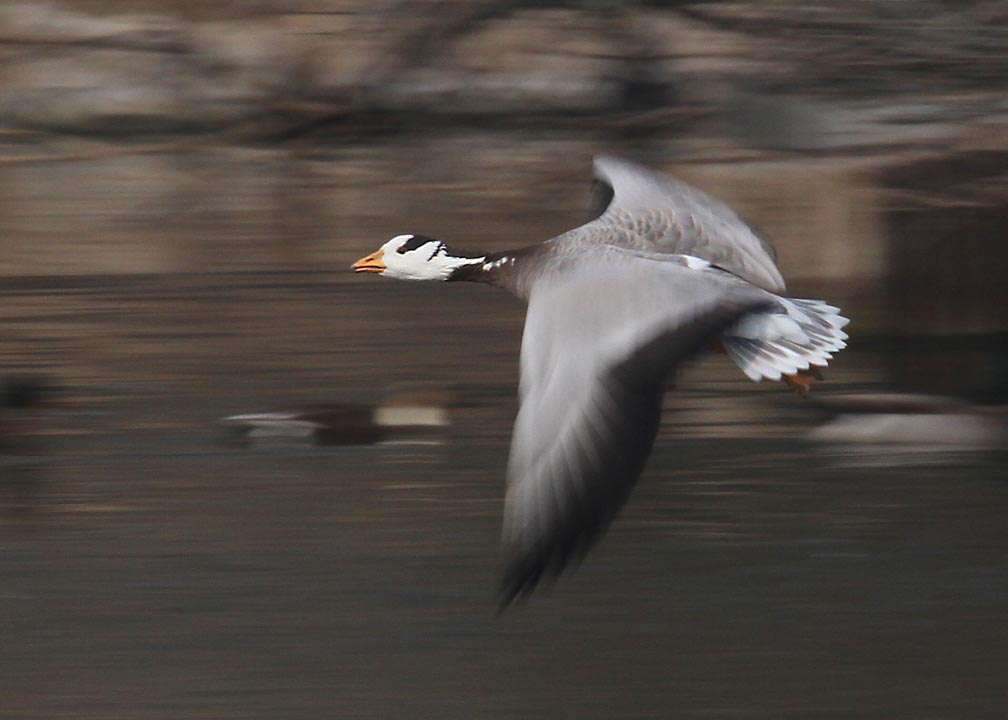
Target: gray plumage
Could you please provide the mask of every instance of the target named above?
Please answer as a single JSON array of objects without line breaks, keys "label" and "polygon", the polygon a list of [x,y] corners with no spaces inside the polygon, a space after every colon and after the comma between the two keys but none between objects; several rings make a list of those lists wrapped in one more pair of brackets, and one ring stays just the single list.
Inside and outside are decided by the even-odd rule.
[{"label": "gray plumage", "polygon": [[725,273],[702,274],[676,262],[665,262],[602,246],[606,253],[587,248],[583,259],[566,272],[536,286],[530,297],[521,352],[521,406],[515,425],[509,462],[503,540],[506,565],[500,599],[505,603],[531,590],[541,577],[556,575],[569,561],[582,555],[617,513],[642,470],[657,431],[665,379],[679,363],[701,350],[744,314],[771,306],[766,293]]},{"label": "gray plumage", "polygon": [[529,302],[521,353],[520,408],[513,432],[503,533],[504,563],[501,601],[505,604],[531,591],[541,579],[552,577],[586,552],[622,506],[645,463],[657,431],[665,382],[680,364],[719,341],[748,377],[778,379],[804,372],[813,376],[847,340],[839,310],[817,300],[791,300],[779,294],[785,289],[772,247],[760,239],[724,204],[686,184],[621,159],[601,157],[593,162],[596,181],[592,221],[538,245],[475,257],[454,253],[440,240],[413,235],[398,236],[353,266],[359,272],[377,272],[398,278],[479,281],[505,287]]},{"label": "gray plumage", "polygon": [[775,292],[784,292],[785,284],[776,263],[776,254],[772,246],[759,238],[724,204],[707,194],[677,179],[660,174],[626,160],[601,155],[594,160],[593,167],[596,180],[611,189],[611,197],[597,218],[550,241],[555,244],[581,248],[588,244],[609,244],[635,250],[694,256],[708,261],[759,287]]},{"label": "gray plumage", "polygon": [[513,255],[519,262],[494,268],[485,279],[508,289],[526,299],[541,274],[552,274],[583,258],[587,248],[598,245],[608,245],[643,253],[690,256],[705,260],[761,288],[777,293],[785,291],[785,283],[776,263],[776,252],[772,246],[758,237],[723,203],[686,183],[621,158],[598,156],[593,161],[595,188],[592,205],[589,210],[592,220],[543,243],[507,253],[493,253],[489,259]]}]

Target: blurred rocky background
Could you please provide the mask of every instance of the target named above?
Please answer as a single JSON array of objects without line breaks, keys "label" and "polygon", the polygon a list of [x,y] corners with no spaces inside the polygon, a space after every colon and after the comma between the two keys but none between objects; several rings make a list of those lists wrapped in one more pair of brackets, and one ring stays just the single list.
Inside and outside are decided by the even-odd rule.
[{"label": "blurred rocky background", "polygon": [[[1008,625],[1008,490],[1004,482],[1008,379],[1008,8],[1003,0],[838,0],[478,2],[411,0],[0,0],[0,379],[9,390],[0,401],[0,719],[404,717],[478,718],[1002,718]],[[576,572],[516,611],[495,617],[491,600],[524,309],[510,296],[481,286],[396,283],[351,274],[349,264],[397,233],[422,232],[466,249],[515,247],[548,238],[584,220],[593,154],[620,154],[680,176],[723,199],[776,247],[792,295],[826,299],[844,308],[851,338],[806,402],[775,383],[752,384],[722,357],[696,363],[666,402],[666,416],[644,479],[606,538]],[[449,423],[419,443],[345,448],[224,446],[212,432],[219,417],[336,401],[366,410],[404,394],[439,398]],[[24,388],[45,387],[48,404],[26,407]]]},{"label": "blurred rocky background", "polygon": [[581,221],[593,153],[619,153],[678,174],[725,200],[776,246],[793,291],[834,298],[857,319],[852,332],[890,344],[887,376],[910,387],[971,392],[1003,386],[1004,359],[985,361],[979,374],[945,358],[925,363],[920,346],[939,336],[986,355],[1008,329],[1005,237],[1008,209],[1008,5],[998,0],[797,3],[784,0],[759,2],[574,0],[553,3],[432,1],[201,2],[84,0],[60,3],[7,1],[0,8],[0,273],[6,276],[338,269],[390,234],[418,230],[468,246],[507,247],[546,238]]}]

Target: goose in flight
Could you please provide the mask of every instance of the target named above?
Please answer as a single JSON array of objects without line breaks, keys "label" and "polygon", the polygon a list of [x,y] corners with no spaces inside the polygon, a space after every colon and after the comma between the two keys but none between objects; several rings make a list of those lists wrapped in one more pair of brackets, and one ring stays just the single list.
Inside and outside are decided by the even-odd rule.
[{"label": "goose in flight", "polygon": [[657,433],[665,381],[681,363],[713,346],[720,346],[751,380],[786,380],[804,394],[812,377],[846,344],[841,311],[821,301],[787,298],[773,248],[754,234],[726,205],[685,183],[622,159],[598,156],[594,162],[593,221],[539,244],[503,252],[466,254],[437,239],[415,234],[398,235],[351,266],[356,271],[400,279],[483,282],[505,288],[528,302],[520,359],[520,408],[515,422],[508,466],[503,534],[504,572],[500,592],[502,606],[527,595],[542,579],[553,578],[588,551],[623,505],[642,470]]}]

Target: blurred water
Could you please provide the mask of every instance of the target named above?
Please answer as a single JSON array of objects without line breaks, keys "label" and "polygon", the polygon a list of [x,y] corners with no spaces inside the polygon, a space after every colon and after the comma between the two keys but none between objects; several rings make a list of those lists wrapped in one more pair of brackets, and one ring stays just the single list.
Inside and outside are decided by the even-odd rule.
[{"label": "blurred water", "polygon": [[[748,383],[720,357],[691,368],[668,401],[666,421],[644,480],[603,542],[573,575],[500,616],[494,605],[498,537],[523,309],[515,300],[486,287],[410,285],[351,275],[345,265],[396,232],[431,228],[439,211],[428,204],[451,169],[426,167],[397,191],[378,180],[410,165],[387,149],[323,173],[325,165],[249,150],[253,170],[193,155],[162,158],[152,177],[87,166],[8,169],[3,222],[16,274],[3,282],[0,324],[4,372],[38,372],[63,383],[79,408],[36,413],[18,451],[0,459],[0,718],[255,718],[362,717],[783,718],[1004,717],[1008,666],[1008,491],[1003,454],[969,452],[864,465],[864,450],[822,447],[801,439],[825,418],[782,388]],[[223,443],[212,422],[225,414],[335,399],[375,401],[400,388],[446,392],[454,421],[440,444],[331,448],[295,445],[239,447]],[[519,215],[525,189],[490,191],[491,210],[453,208],[450,223],[489,245],[509,242],[495,220],[505,206],[515,210],[511,233],[543,238],[563,228],[584,192],[563,190],[566,171],[550,174],[537,164],[533,171],[548,195],[537,210]],[[873,387],[882,358],[856,342],[835,361],[823,393]],[[179,170],[171,182],[161,173],[165,163]]]}]

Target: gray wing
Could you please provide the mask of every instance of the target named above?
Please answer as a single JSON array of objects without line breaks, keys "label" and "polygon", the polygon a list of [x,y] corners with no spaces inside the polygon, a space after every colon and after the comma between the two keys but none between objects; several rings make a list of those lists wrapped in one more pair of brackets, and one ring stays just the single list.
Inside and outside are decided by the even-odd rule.
[{"label": "gray wing", "polygon": [[606,243],[637,250],[691,255],[707,260],[760,287],[778,293],[786,287],[776,263],[776,254],[772,246],[758,237],[723,203],[682,181],[655,172],[624,159],[600,156],[594,159],[595,184],[591,203],[592,221],[557,238],[561,242],[568,240],[577,243]]},{"label": "gray wing", "polygon": [[531,591],[542,577],[555,576],[571,561],[583,555],[621,507],[642,470],[657,431],[664,381],[676,365],[702,349],[742,315],[767,304],[767,294],[716,270],[701,271],[668,261],[609,251],[535,287],[530,297],[521,353],[521,405],[514,428],[509,466],[503,537],[505,568],[500,597],[504,604]]}]

